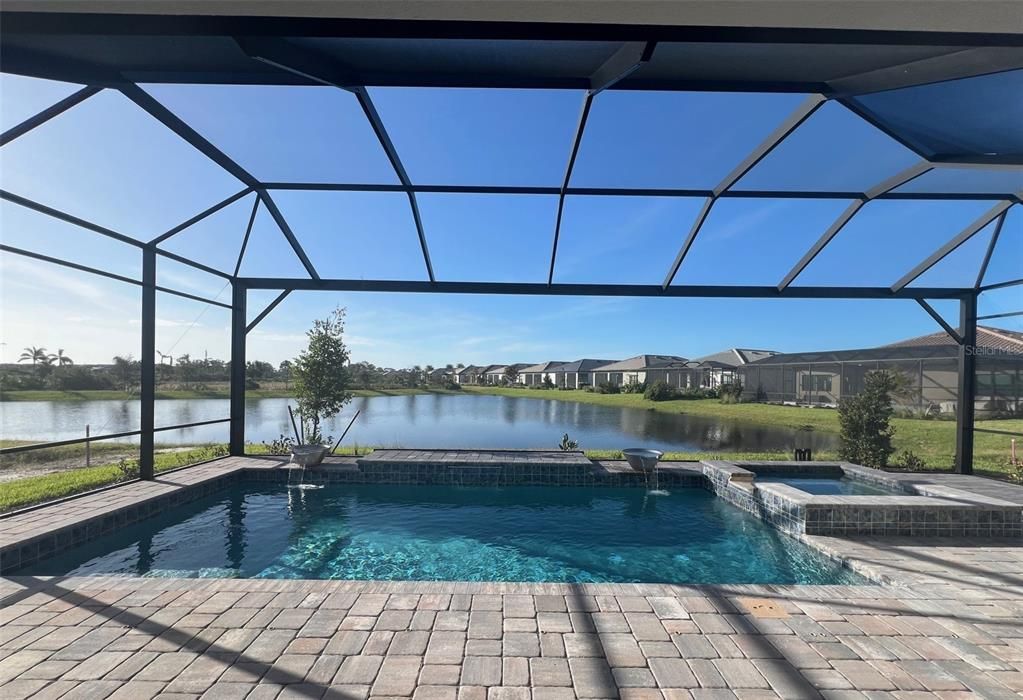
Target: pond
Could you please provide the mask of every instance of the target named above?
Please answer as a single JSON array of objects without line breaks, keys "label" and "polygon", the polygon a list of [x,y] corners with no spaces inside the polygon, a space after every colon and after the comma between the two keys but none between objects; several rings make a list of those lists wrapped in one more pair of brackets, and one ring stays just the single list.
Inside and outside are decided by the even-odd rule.
[{"label": "pond", "polygon": [[[422,394],[357,398],[326,426],[325,433],[338,437],[356,410],[362,411],[345,440],[345,445],[421,448],[554,448],[566,431],[586,449],[618,449],[629,446],[643,446],[672,451],[746,451],[791,450],[795,448],[832,449],[837,444],[837,436],[710,417],[546,399],[480,395]],[[136,430],[139,425],[139,401],[73,401],[65,402],[7,402],[0,405],[3,438],[46,441],[83,437],[87,423],[94,435]],[[253,399],[246,402],[246,432],[249,442],[268,441],[292,431],[287,412],[288,399]],[[230,407],[227,399],[156,400],[156,426],[163,426],[226,418]],[[227,423],[158,433],[157,444],[190,444],[227,441]]]}]

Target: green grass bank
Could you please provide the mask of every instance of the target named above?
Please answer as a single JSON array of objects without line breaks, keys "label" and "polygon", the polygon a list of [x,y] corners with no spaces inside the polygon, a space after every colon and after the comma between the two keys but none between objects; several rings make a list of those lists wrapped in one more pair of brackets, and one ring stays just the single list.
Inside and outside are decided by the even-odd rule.
[{"label": "green grass bank", "polygon": [[[833,409],[799,407],[753,403],[725,404],[713,399],[653,402],[645,399],[641,394],[599,394],[578,390],[540,390],[494,387],[465,387],[466,393],[480,393],[527,398],[572,401],[617,407],[624,407],[709,417],[793,429],[835,434],[839,432],[838,412]],[[952,468],[955,451],[955,421],[897,418],[892,421],[896,430],[893,442],[899,451],[908,450],[922,458],[930,469],[943,470]],[[974,466],[977,473],[1004,477],[1008,475],[1011,436],[976,432],[975,437]],[[1023,433],[1023,419],[978,421],[975,427]],[[715,458],[738,458],[751,459],[770,458],[772,453],[759,453],[754,456],[738,457],[714,452]],[[697,456],[681,452],[691,459],[709,458],[710,455]],[[822,460],[836,456],[825,453],[816,453]],[[774,458],[792,458],[787,454],[773,453]],[[607,456],[597,450],[597,456]]]}]

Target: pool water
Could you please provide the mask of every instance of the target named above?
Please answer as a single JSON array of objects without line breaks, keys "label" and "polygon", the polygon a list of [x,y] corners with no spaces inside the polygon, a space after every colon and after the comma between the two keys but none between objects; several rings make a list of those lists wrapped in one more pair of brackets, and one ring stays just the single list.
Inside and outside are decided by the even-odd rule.
[{"label": "pool water", "polygon": [[857,480],[842,478],[823,478],[756,476],[756,483],[780,483],[788,485],[814,495],[894,495],[893,491]]},{"label": "pool water", "polygon": [[510,487],[506,488],[389,485],[331,486],[308,491],[264,484],[240,484],[36,564],[27,573],[39,575],[123,574],[157,576],[299,579],[452,580],[476,581],[832,584],[862,582],[855,574],[699,488],[679,488],[664,496],[651,496],[639,488]]}]

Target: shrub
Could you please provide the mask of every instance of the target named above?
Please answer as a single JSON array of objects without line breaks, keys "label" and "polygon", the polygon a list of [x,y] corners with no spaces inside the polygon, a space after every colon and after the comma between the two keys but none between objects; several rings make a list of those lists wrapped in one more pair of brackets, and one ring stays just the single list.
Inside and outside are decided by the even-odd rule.
[{"label": "shrub", "polygon": [[732,384],[725,384],[719,387],[718,392],[720,402],[724,404],[732,404],[741,402],[743,386],[740,382]]},{"label": "shrub", "polygon": [[579,449],[579,443],[576,441],[571,439],[568,433],[564,433],[558,446],[561,451],[571,451]]},{"label": "shrub", "polygon": [[603,394],[620,394],[620,387],[616,384],[609,382],[601,382],[595,389],[596,393]]},{"label": "shrub", "polygon": [[883,370],[868,373],[865,378],[863,391],[858,395],[843,399],[839,405],[840,439],[839,455],[841,459],[866,466],[880,468],[885,467],[894,451],[891,443],[895,428],[889,423],[893,413],[892,392],[898,388],[898,382],[893,374]]},{"label": "shrub", "polygon": [[136,459],[130,459],[122,458],[115,465],[118,471],[118,480],[122,481],[126,481],[138,478],[140,473],[139,466],[139,461]]},{"label": "shrub", "polygon": [[643,393],[645,399],[652,401],[663,401],[672,400],[678,398],[678,392],[664,381],[658,381],[649,385]]},{"label": "shrub", "polygon": [[286,455],[290,454],[292,448],[295,443],[292,437],[283,434],[278,438],[273,440],[269,443],[264,441],[263,444],[266,448],[267,454],[274,455]]},{"label": "shrub", "polygon": [[647,382],[631,382],[622,386],[622,391],[625,393],[645,393],[648,386]]},{"label": "shrub", "polygon": [[918,471],[924,469],[926,465],[925,461],[910,450],[903,450],[894,461],[895,466],[910,471]]}]

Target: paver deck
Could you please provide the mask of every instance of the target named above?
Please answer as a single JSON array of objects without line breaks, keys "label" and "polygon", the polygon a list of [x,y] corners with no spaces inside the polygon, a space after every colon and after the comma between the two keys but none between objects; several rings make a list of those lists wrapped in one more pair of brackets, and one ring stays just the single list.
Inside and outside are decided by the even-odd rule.
[{"label": "paver deck", "polygon": [[[565,700],[614,697],[659,700],[727,698],[1019,698],[1023,692],[1023,542],[988,540],[806,537],[812,545],[849,560],[885,585],[841,586],[677,586],[657,584],[539,584],[181,579],[114,577],[7,577],[0,581],[0,698],[381,698],[400,697],[453,700]],[[160,483],[136,485],[147,496],[198,477],[185,470]],[[198,468],[219,471],[253,466],[250,460],[233,459]],[[90,498],[121,499],[132,494],[116,489]],[[999,485],[1002,499],[1015,487]],[[61,507],[82,508],[81,498]]]}]

